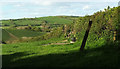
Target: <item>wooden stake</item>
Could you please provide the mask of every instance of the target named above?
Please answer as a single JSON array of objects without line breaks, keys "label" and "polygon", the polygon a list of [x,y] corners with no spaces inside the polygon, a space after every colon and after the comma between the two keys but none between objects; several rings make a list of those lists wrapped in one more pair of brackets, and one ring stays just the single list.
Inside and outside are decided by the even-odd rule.
[{"label": "wooden stake", "polygon": [[86,43],[89,32],[92,24],[92,21],[90,19],[88,27],[84,36],[84,38],[82,42],[82,44],[80,50],[81,51],[83,51]]}]

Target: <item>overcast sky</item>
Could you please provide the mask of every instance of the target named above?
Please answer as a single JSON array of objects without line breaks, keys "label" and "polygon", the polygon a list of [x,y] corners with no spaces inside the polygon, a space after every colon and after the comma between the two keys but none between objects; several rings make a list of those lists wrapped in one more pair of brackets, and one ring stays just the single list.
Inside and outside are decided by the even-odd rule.
[{"label": "overcast sky", "polygon": [[87,1],[83,0],[76,0],[72,1],[74,0],[68,1],[67,0],[65,1],[66,0],[62,1],[62,0],[60,1],[56,0],[58,1],[53,0],[49,1],[45,0],[44,1],[38,0],[12,0],[8,1],[2,0],[0,2],[0,15],[3,15],[1,16],[0,17],[0,19],[13,19],[22,18],[27,17],[25,18],[37,17],[52,16],[60,15],[77,16],[83,16],[88,14],[89,15],[90,15],[100,10],[104,10],[104,8],[108,7],[106,6],[114,7],[118,6],[118,0],[102,0],[98,2],[99,1],[91,0],[85,0]]}]

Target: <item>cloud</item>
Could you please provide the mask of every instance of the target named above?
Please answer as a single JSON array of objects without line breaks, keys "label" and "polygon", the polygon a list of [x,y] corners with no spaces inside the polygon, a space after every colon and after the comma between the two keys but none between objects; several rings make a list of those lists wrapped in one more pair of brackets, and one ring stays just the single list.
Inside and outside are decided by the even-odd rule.
[{"label": "cloud", "polygon": [[46,1],[42,3],[43,6],[47,6],[52,5],[52,2],[48,1]]},{"label": "cloud", "polygon": [[53,4],[53,1],[43,0],[45,1],[41,0],[43,1],[39,0],[30,0],[29,2],[33,3],[33,4],[45,6],[49,6]]},{"label": "cloud", "polygon": [[24,4],[16,4],[13,6],[20,7],[24,6]]},{"label": "cloud", "polygon": [[91,7],[87,5],[83,7],[83,10],[87,10]]},{"label": "cloud", "polygon": [[43,1],[37,0],[31,0],[27,2],[7,2],[2,4],[4,4],[2,10],[2,15],[5,15],[2,18],[6,19],[11,18],[29,17],[33,17],[37,16],[39,17],[40,15],[40,17],[44,16],[48,16],[63,15],[78,15],[93,14],[95,12],[105,8],[105,6],[111,5],[109,6],[115,6],[116,4],[117,3],[112,3],[108,2],[110,3],[102,2],[56,2],[44,0]]}]

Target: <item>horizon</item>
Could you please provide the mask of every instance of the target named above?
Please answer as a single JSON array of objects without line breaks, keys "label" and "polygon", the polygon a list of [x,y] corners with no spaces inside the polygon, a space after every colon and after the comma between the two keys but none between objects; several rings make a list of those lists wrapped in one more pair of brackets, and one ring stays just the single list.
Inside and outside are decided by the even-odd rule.
[{"label": "horizon", "polygon": [[2,18],[0,20],[16,19],[27,18],[43,17],[52,16],[62,16],[60,15],[65,16],[80,16],[91,15],[98,11],[102,10],[103,12],[104,8],[107,8],[107,6],[110,6],[111,8],[116,7],[118,6],[118,2],[55,2],[45,1],[47,2],[40,3],[24,2],[8,2],[4,4],[3,3],[1,10],[2,8]]},{"label": "horizon", "polygon": [[[55,16],[42,16],[45,17],[52,17],[63,16],[67,16],[65,15],[57,15]],[[31,18],[43,18],[41,17],[28,17],[28,19]],[[24,19],[25,17],[21,18],[12,18],[15,19]],[[75,17],[85,17],[83,16],[72,16]],[[1,21],[4,20],[11,20],[9,19],[1,19]],[[69,15],[68,17],[70,17]],[[27,17],[26,16],[26,18],[27,18]]]}]

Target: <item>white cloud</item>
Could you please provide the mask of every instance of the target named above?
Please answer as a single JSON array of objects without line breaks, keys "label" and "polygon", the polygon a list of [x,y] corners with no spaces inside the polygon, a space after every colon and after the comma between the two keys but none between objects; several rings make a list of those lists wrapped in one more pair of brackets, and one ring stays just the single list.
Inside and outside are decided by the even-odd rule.
[{"label": "white cloud", "polygon": [[[89,1],[87,1],[91,3],[79,3],[79,4],[75,1],[77,0],[73,1],[74,0],[69,1],[57,0],[58,1],[52,0],[28,0],[30,1],[26,0],[27,1],[20,0],[24,2],[6,2],[0,3],[0,7],[3,6],[7,6],[5,7],[6,9],[3,9],[2,14],[3,15],[5,15],[1,18],[15,18],[24,17],[28,17],[43,16],[47,16],[58,15],[56,14],[61,15],[59,14],[64,15],[79,15],[92,14],[92,12],[96,12],[93,10],[98,10],[98,12],[101,7],[101,11],[102,10],[106,4],[107,5],[109,5],[103,2],[103,4],[99,2],[95,3],[97,2],[94,3]],[[84,0],[79,0],[81,1],[77,1],[79,2],[86,1]],[[10,10],[8,11],[7,11],[7,7]],[[76,4],[74,3],[71,2],[76,2]],[[65,3],[59,3],[61,2],[63,2]],[[64,2],[68,2],[69,3],[66,3]],[[112,5],[114,4],[109,4]],[[103,5],[104,3],[105,5]]]},{"label": "white cloud", "polygon": [[45,1],[37,0],[30,0],[30,2],[37,5],[48,6],[52,5],[52,1],[44,0]]},{"label": "white cloud", "polygon": [[42,3],[42,5],[47,6],[51,5],[53,3],[49,1],[46,1]]},{"label": "white cloud", "polygon": [[59,9],[66,9],[70,7],[67,6],[60,6]]},{"label": "white cloud", "polygon": [[25,6],[22,4],[17,4],[14,6],[19,7]]},{"label": "white cloud", "polygon": [[87,5],[83,7],[83,10],[86,10],[90,8],[91,7]]}]

